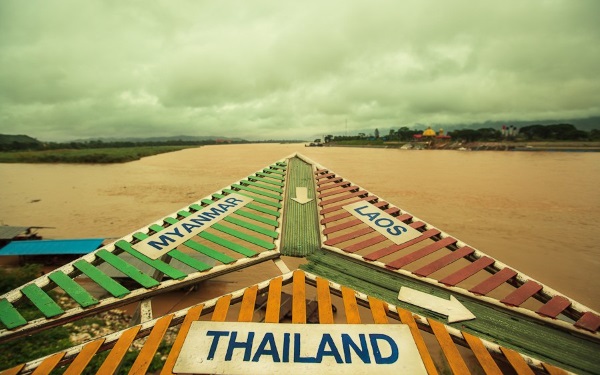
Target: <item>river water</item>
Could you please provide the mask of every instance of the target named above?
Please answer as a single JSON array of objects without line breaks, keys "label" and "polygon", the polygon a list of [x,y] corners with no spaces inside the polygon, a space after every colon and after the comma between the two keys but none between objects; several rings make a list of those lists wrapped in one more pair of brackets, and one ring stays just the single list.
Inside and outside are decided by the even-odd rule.
[{"label": "river water", "polygon": [[534,152],[476,152],[327,147],[323,148],[305,147],[301,144],[251,144],[208,146],[145,158],[139,161],[116,165],[0,164],[0,224],[24,226],[46,226],[54,228],[39,231],[46,238],[80,238],[89,237],[118,238],[182,208],[221,189],[286,156],[299,152],[365,189],[485,253],[596,310],[600,310],[600,249],[595,238],[600,216],[600,153]]}]

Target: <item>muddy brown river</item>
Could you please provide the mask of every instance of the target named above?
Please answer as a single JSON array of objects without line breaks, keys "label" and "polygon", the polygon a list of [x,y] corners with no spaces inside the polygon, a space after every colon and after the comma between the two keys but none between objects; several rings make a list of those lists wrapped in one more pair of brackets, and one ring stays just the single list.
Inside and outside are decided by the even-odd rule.
[{"label": "muddy brown river", "polygon": [[600,310],[600,250],[595,235],[600,219],[600,153],[534,152],[476,152],[327,147],[323,148],[306,147],[302,144],[250,144],[209,146],[145,158],[139,161],[115,165],[17,164],[0,164],[0,224],[23,226],[46,226],[54,228],[39,231],[46,238],[82,238],[89,237],[118,238],[182,208],[223,188],[288,155],[299,152],[356,184],[485,253],[596,310]]}]

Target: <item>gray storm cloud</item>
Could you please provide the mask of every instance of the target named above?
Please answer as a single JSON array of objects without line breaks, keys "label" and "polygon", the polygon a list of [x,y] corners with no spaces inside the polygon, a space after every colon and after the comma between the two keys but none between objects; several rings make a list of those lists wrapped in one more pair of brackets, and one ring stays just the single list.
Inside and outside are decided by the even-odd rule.
[{"label": "gray storm cloud", "polygon": [[419,124],[451,124],[503,120],[536,120],[600,116],[600,30],[596,18],[600,8],[598,1],[550,0],[493,2],[451,1],[312,1],[302,2],[232,1],[214,2],[192,1],[124,2],[112,1],[6,1],[0,2],[0,119],[3,133],[30,135],[46,141],[91,137],[190,135],[236,136],[251,139],[285,138],[306,139],[316,135],[370,128],[388,129]]}]

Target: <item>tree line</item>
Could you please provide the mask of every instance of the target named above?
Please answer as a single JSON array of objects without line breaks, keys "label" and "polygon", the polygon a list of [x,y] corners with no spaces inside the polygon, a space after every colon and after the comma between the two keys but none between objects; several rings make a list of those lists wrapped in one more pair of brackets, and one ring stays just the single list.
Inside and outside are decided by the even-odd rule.
[{"label": "tree line", "polygon": [[[510,139],[514,140],[541,141],[563,140],[564,141],[600,141],[600,129],[594,129],[589,132],[577,129],[573,124],[554,124],[550,125],[536,124],[520,127],[516,133],[508,136],[499,129],[490,128],[470,129],[456,129],[447,134],[455,140],[460,140],[468,142],[483,141],[500,141]],[[325,142],[368,140],[399,141],[409,142],[413,140],[415,135],[422,134],[422,130],[409,129],[408,127],[401,127],[398,129],[390,129],[388,135],[381,135],[377,128],[373,134],[358,133],[357,135],[341,136],[327,135],[324,139]]]},{"label": "tree line", "polygon": [[[41,142],[33,138],[26,136],[20,136],[4,135],[0,134],[0,151],[24,151],[29,150],[34,151],[71,149],[78,150],[90,149],[113,148],[147,147],[164,146],[193,146],[212,145],[222,143],[222,141],[216,140],[177,140],[155,141],[111,141],[93,140],[81,142],[66,142],[62,143],[56,142]],[[247,143],[247,141],[235,140],[227,141],[227,143]]]}]

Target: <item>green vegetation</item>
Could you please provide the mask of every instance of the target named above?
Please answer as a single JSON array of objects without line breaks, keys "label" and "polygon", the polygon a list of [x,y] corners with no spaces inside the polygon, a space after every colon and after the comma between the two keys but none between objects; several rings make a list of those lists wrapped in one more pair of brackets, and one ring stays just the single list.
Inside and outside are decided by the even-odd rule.
[{"label": "green vegetation", "polygon": [[113,163],[120,163],[138,160],[143,157],[164,153],[176,151],[196,146],[134,146],[132,147],[108,148],[63,149],[53,150],[17,151],[10,151],[0,152],[0,163],[96,163],[100,164]]},{"label": "green vegetation", "polygon": [[[579,142],[588,141],[600,141],[600,129],[592,129],[589,132],[577,129],[573,124],[553,124],[549,125],[535,124],[520,127],[513,135],[508,136],[499,129],[491,128],[490,127],[477,129],[457,129],[448,133],[453,140],[468,142],[497,142],[505,140],[522,141],[575,141]],[[413,135],[420,134],[424,131],[406,128],[401,126],[398,130],[390,129],[388,135],[381,135],[378,129],[375,129],[373,134],[360,133],[356,135],[346,136],[338,136],[328,135],[324,137],[325,143],[333,142],[337,145],[383,145],[383,142],[409,142],[413,140]]]}]

